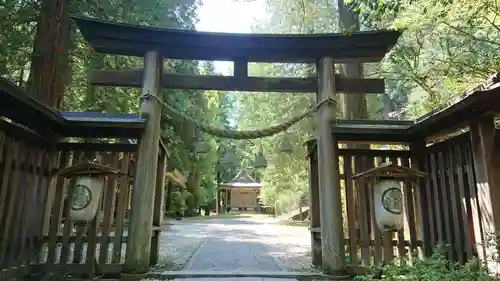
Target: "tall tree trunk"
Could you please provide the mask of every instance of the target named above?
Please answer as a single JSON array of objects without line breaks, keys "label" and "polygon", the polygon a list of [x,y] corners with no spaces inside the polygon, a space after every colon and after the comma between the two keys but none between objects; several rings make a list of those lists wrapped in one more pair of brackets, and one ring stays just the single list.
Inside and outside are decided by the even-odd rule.
[{"label": "tall tree trunk", "polygon": [[[368,119],[366,100],[366,95],[357,95],[341,94],[341,100],[343,115],[345,119]],[[352,32],[360,30],[359,18],[357,14],[353,12],[345,5],[344,0],[338,0],[338,11],[340,28],[344,32]],[[363,65],[359,63],[346,63],[342,65],[342,71],[345,76],[353,78],[359,78],[363,77]]]},{"label": "tall tree trunk", "polygon": [[43,0],[35,37],[30,73],[27,85],[27,91],[33,95],[37,100],[48,106],[55,107],[59,107],[61,103],[68,78],[69,63],[68,50],[70,40],[70,25],[68,12],[69,0]]}]

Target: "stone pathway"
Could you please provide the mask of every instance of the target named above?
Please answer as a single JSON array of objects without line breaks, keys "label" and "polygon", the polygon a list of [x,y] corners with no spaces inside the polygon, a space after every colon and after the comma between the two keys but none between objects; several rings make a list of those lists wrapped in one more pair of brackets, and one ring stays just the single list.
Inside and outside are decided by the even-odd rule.
[{"label": "stone pathway", "polygon": [[[310,241],[308,229],[304,227],[290,227],[276,224],[275,220],[266,216],[257,216],[237,218],[227,218],[223,216],[219,218],[203,219],[188,219],[180,221],[174,221],[168,238],[179,238],[180,243],[170,240],[161,243],[166,247],[175,246],[176,250],[168,250],[169,254],[176,253],[184,253],[183,257],[172,262],[178,265],[179,273],[200,272],[213,273],[224,272],[247,273],[301,271],[309,271],[308,265],[310,264],[309,245]],[[239,281],[287,281],[296,279],[282,278],[268,278],[248,277],[228,278],[224,277],[218,278],[176,278],[175,281],[200,281],[225,280],[229,281],[235,279]]]},{"label": "stone pathway", "polygon": [[234,278],[192,278],[174,279],[177,281],[296,281],[296,279],[288,278],[268,278],[248,277],[236,277]]},{"label": "stone pathway", "polygon": [[229,237],[211,237],[207,238],[197,251],[183,270],[212,271],[279,271],[281,270],[276,261],[269,253],[266,247],[260,242],[256,233],[250,233],[248,230],[242,233],[231,233]]}]

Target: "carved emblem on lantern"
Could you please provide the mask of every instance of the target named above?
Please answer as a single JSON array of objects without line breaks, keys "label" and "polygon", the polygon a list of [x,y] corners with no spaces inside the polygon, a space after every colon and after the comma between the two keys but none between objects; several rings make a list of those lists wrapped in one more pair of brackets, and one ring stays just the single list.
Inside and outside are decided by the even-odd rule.
[{"label": "carved emblem on lantern", "polygon": [[[402,184],[411,184],[421,177],[424,177],[426,174],[420,171],[407,167],[394,164],[389,162],[361,173],[352,176],[352,180],[357,180],[363,183],[367,183],[369,188],[373,190],[372,194],[374,203],[373,210],[378,227],[383,231],[397,231],[403,227],[404,211],[404,196],[402,188]],[[360,186],[364,186],[362,183]]]}]

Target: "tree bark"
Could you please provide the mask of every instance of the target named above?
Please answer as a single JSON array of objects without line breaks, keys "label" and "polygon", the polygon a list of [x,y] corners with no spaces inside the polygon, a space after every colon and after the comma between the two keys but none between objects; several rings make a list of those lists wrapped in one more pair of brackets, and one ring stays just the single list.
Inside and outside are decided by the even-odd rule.
[{"label": "tree bark", "polygon": [[70,40],[70,26],[68,9],[69,5],[69,0],[43,0],[38,22],[33,49],[30,73],[26,89],[36,99],[45,105],[58,108],[61,104],[68,76],[69,63],[68,50]]},{"label": "tree bark", "polygon": [[[367,119],[368,117],[366,101],[366,96],[363,94],[358,95],[348,94],[341,94],[340,100],[341,99],[343,118],[348,119]],[[338,9],[340,29],[344,32],[352,32],[360,30],[359,18],[357,14],[353,12],[345,5],[344,0],[338,0]],[[341,68],[344,75],[351,78],[359,78],[363,77],[363,65],[359,63],[344,63]]]}]

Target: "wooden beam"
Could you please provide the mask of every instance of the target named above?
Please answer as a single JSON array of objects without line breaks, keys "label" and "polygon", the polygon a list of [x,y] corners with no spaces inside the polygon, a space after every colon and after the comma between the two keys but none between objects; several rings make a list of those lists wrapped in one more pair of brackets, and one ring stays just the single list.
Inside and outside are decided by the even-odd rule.
[{"label": "wooden beam", "polygon": [[[146,68],[142,90],[142,96],[146,98],[141,101],[140,112],[149,116],[146,127],[141,137],[138,141],[138,158],[134,185],[131,196],[131,214],[128,231],[128,241],[126,250],[126,254],[123,272],[127,274],[148,273],[150,266],[151,236],[153,224],[153,210],[158,168],[159,141],[160,137],[161,104],[155,99],[161,99],[161,83],[163,64],[163,57],[157,52],[147,52],[144,58],[144,64]],[[156,98],[145,97],[147,93],[156,96]]]},{"label": "wooden beam", "polygon": [[234,61],[234,68],[233,73],[234,77],[240,78],[244,78],[248,77],[248,61],[244,59],[239,59]]},{"label": "wooden beam", "polygon": [[[186,75],[178,74],[163,74],[162,83],[163,88],[170,89],[211,90],[230,91],[265,92],[281,92],[316,93],[318,89],[317,77],[303,78],[296,78],[288,77],[284,78],[272,77],[218,76]],[[141,87],[142,81],[142,70],[123,71],[93,70],[90,75],[90,80],[93,85],[106,86]],[[351,78],[347,78],[337,74],[335,77],[335,90],[338,92],[360,94],[379,94],[385,92],[385,84],[383,79]],[[244,66],[246,65],[238,62],[238,69],[235,68],[235,73],[239,75],[246,72]]]}]

